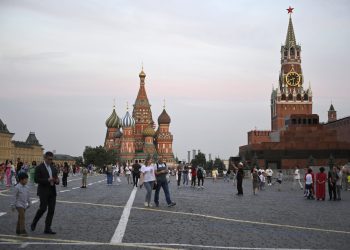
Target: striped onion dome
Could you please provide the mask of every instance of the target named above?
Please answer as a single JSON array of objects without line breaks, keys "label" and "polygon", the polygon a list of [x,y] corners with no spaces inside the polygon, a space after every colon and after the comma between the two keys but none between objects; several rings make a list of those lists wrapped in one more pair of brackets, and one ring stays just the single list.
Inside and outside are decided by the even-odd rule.
[{"label": "striped onion dome", "polygon": [[153,137],[155,134],[156,133],[152,126],[147,127],[145,130],[144,128],[143,135],[146,137]]},{"label": "striped onion dome", "polygon": [[135,125],[135,121],[133,117],[129,114],[129,111],[127,111],[122,121],[122,125],[123,129],[125,127],[133,127]]},{"label": "striped onion dome", "polygon": [[108,128],[119,128],[120,126],[120,119],[117,115],[114,107],[112,113],[106,121],[105,123]]}]

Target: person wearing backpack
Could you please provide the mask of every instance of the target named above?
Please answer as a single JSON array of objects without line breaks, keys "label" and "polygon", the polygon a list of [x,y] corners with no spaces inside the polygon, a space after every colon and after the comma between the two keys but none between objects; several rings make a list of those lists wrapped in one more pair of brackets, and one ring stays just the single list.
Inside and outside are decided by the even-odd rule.
[{"label": "person wearing backpack", "polygon": [[[197,171],[198,187],[199,188],[205,188],[203,187],[204,179],[204,175],[202,167],[198,167]],[[199,184],[201,183],[202,185]]]},{"label": "person wearing backpack", "polygon": [[156,207],[159,207],[159,193],[161,188],[163,188],[163,189],[168,207],[171,207],[176,205],[176,203],[171,201],[169,190],[168,183],[166,176],[168,173],[168,168],[165,162],[164,163],[161,157],[160,157],[156,165],[156,172],[155,170],[157,184],[156,187],[154,199],[154,204],[155,202]]}]

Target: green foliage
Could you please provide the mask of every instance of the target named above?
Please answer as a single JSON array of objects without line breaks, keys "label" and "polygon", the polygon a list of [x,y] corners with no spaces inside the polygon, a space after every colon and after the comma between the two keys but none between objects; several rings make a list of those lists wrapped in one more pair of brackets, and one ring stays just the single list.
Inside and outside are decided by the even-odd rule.
[{"label": "green foliage", "polygon": [[225,168],[225,166],[222,160],[218,158],[216,158],[213,165],[215,167],[213,168],[217,168],[220,172],[221,171]]},{"label": "green foliage", "polygon": [[204,154],[200,152],[195,156],[195,159],[192,159],[191,164],[195,166],[206,166],[206,158]]},{"label": "green foliage", "polygon": [[76,160],[75,164],[79,166],[83,166],[84,165],[83,161],[83,157],[80,156],[76,158]]},{"label": "green foliage", "polygon": [[116,156],[116,154],[114,150],[108,150],[108,151],[102,146],[98,146],[94,148],[92,147],[86,146],[83,155],[85,164],[87,165],[89,164],[93,164],[98,167],[102,167],[107,164],[111,164],[116,162],[118,160]]}]

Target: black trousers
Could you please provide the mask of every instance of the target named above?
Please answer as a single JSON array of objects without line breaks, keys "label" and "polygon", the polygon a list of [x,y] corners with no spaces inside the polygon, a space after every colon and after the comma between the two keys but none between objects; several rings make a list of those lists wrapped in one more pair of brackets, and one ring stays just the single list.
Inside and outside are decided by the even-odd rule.
[{"label": "black trousers", "polygon": [[243,195],[243,189],[242,185],[243,179],[242,178],[238,178],[237,181],[237,190],[239,195]]},{"label": "black trousers", "polygon": [[36,225],[42,216],[46,211],[48,208],[48,210],[45,222],[45,230],[50,230],[54,214],[56,201],[56,195],[54,194],[44,194],[46,195],[41,195],[39,196],[40,202],[40,206],[33,220],[33,224]]},{"label": "black trousers", "polygon": [[191,182],[191,186],[196,186],[196,176],[192,176]]},{"label": "black trousers", "polygon": [[133,183],[133,185],[137,187],[138,180],[140,176],[140,174],[138,173],[132,173]]},{"label": "black trousers", "polygon": [[67,181],[68,173],[63,173],[62,181],[62,185],[66,187],[67,185]]},{"label": "black trousers", "polygon": [[333,197],[334,200],[338,199],[337,198],[336,187],[336,183],[332,183],[334,184],[332,186],[329,182],[328,184],[329,198],[331,201]]},{"label": "black trousers", "polygon": [[198,179],[198,186],[200,186],[200,182],[202,183],[201,187],[202,185],[203,187],[204,179],[203,177],[197,177]]},{"label": "black trousers", "polygon": [[179,171],[178,176],[177,185],[180,186],[181,180],[181,174]]}]

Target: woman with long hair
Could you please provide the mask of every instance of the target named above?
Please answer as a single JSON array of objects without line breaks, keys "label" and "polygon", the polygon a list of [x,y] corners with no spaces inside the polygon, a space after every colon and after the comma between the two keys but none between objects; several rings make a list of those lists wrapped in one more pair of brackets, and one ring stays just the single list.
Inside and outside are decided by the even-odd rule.
[{"label": "woman with long hair", "polygon": [[150,157],[148,157],[145,162],[145,165],[142,165],[141,169],[141,173],[140,188],[143,186],[141,185],[145,186],[146,192],[145,202],[144,203],[145,207],[152,207],[151,203],[150,205],[153,187],[154,184],[156,179],[155,176],[155,167],[152,163],[152,161]]}]

